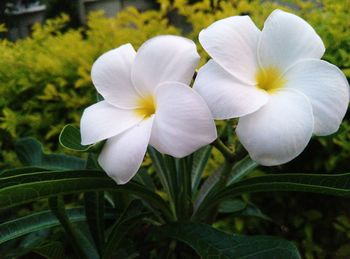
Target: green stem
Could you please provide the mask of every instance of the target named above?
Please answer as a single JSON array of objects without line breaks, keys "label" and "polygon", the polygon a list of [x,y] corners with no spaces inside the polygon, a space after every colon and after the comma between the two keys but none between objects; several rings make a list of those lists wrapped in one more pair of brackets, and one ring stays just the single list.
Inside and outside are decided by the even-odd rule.
[{"label": "green stem", "polygon": [[211,145],[215,146],[214,147],[220,151],[225,158],[225,160],[233,163],[235,160],[235,154],[220,140],[222,139],[217,138]]}]

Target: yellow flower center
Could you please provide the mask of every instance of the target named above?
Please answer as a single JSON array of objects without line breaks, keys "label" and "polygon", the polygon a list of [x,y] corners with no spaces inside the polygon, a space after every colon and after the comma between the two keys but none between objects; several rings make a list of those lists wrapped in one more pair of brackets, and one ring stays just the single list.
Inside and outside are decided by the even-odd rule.
[{"label": "yellow flower center", "polygon": [[140,97],[138,101],[137,102],[138,107],[135,111],[137,115],[142,117],[143,118],[147,118],[154,114],[156,110],[156,103],[152,95],[145,97]]},{"label": "yellow flower center", "polygon": [[257,71],[256,76],[257,87],[271,93],[284,86],[286,82],[287,81],[283,78],[281,73],[279,69],[275,67],[266,67],[268,68],[260,69]]}]

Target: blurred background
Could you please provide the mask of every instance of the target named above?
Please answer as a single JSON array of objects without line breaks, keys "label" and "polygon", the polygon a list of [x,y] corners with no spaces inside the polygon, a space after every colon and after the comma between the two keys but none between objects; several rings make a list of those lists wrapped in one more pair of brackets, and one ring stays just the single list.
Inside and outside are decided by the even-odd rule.
[{"label": "blurred background", "polygon": [[[255,23],[261,28],[265,19],[274,9],[279,8],[296,14],[308,21],[322,38],[327,48],[324,59],[340,67],[349,80],[350,76],[350,0],[280,0],[276,1],[258,0],[106,0],[0,0],[0,169],[11,168],[21,166],[14,152],[16,139],[28,136],[34,137],[42,142],[47,152],[57,151],[64,152],[58,145],[58,136],[63,126],[69,123],[78,126],[82,110],[96,101],[96,93],[90,79],[91,65],[98,56],[108,50],[130,41],[136,49],[146,40],[159,34],[174,34],[186,36],[196,42],[201,58],[202,66],[209,58],[198,43],[197,37],[199,32],[216,20],[234,15],[250,15]],[[277,235],[296,242],[305,258],[350,258],[350,208],[348,199],[308,194],[284,193],[269,193],[271,194],[248,195],[242,198],[254,205],[255,211],[246,216],[226,214],[213,226],[228,232],[235,233]],[[314,137],[301,156],[286,165],[275,167],[259,167],[253,175],[267,174],[272,172],[307,173],[339,173],[350,172],[350,129],[348,113],[339,131],[330,137]],[[208,169],[208,173],[222,162],[222,157],[217,153],[213,153]],[[42,204],[38,204],[32,207],[24,209],[12,217],[24,215]],[[239,145],[238,140],[232,137],[234,145]],[[232,133],[236,122],[232,121]],[[10,217],[9,213],[0,218]]]}]

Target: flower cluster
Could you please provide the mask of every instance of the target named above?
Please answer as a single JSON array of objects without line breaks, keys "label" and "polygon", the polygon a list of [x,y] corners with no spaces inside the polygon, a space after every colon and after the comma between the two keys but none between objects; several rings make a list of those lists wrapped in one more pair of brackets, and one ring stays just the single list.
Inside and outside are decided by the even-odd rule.
[{"label": "flower cluster", "polygon": [[199,34],[199,42],[212,58],[200,69],[192,88],[189,86],[200,58],[192,41],[179,36],[159,36],[146,41],[136,53],[131,45],[127,44],[106,53],[96,60],[92,68],[91,76],[97,90],[105,99],[87,108],[82,116],[81,125],[82,144],[91,144],[107,139],[98,160],[102,168],[119,184],[126,183],[135,175],[143,160],[148,145],[152,146],[162,153],[177,157],[184,157],[217,138],[214,119],[240,118],[236,131],[239,139],[254,161],[264,165],[271,166],[285,163],[293,159],[302,152],[313,135],[328,135],[337,131],[347,109],[349,101],[349,85],[343,73],[335,66],[320,59],[324,55],[325,48],[321,39],[310,25],[302,19],[292,14],[276,10],[267,19],[261,32],[248,16],[236,16],[217,21]]}]

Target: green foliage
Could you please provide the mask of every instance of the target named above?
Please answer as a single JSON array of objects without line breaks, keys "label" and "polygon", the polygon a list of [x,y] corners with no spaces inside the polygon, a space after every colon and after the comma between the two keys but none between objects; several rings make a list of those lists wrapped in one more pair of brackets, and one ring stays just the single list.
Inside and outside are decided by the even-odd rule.
[{"label": "green foliage", "polygon": [[[30,215],[0,224],[0,244],[18,237],[34,232],[57,226],[59,226],[59,222],[55,216],[49,211],[41,211],[43,212],[38,212]],[[79,208],[80,209],[73,209],[67,210],[67,215],[71,222],[75,222],[84,221],[85,217],[83,209]]]},{"label": "green foliage", "polygon": [[[90,79],[90,71],[93,61],[104,52],[128,42],[133,44],[136,49],[146,40],[156,35],[163,34],[180,34],[185,31],[187,36],[198,42],[197,37],[200,30],[208,26],[215,20],[233,15],[248,14],[261,28],[265,19],[273,9],[280,8],[291,11],[301,16],[311,23],[324,41],[327,48],[325,58],[340,67],[349,77],[350,69],[350,60],[348,51],[350,47],[350,33],[348,29],[348,0],[335,1],[329,0],[323,0],[321,4],[316,1],[281,1],[281,5],[274,2],[254,0],[250,1],[231,0],[221,1],[201,1],[191,4],[186,0],[159,0],[161,10],[157,11],[152,10],[141,13],[134,8],[128,8],[120,13],[114,18],[105,18],[102,13],[93,13],[89,18],[87,29],[65,29],[70,17],[64,15],[46,22],[44,26],[35,25],[32,37],[12,43],[6,40],[0,40],[0,140],[2,152],[2,161],[0,167],[16,165],[14,155],[10,151],[13,147],[13,139],[17,137],[32,136],[39,138],[45,142],[45,146],[54,151],[57,147],[57,137],[64,125],[71,123],[76,126],[79,122],[82,110],[95,101],[95,91]],[[202,58],[201,65],[209,57],[198,43],[198,49]],[[177,27],[172,26],[170,21],[175,21]]]},{"label": "green foliage", "polygon": [[294,244],[285,240],[274,237],[262,236],[254,236],[250,237],[237,235],[230,235],[212,228],[207,225],[196,223],[185,222],[162,226],[159,230],[160,236],[171,237],[186,243],[194,249],[203,259],[216,258],[221,259],[240,258],[257,259],[282,258],[297,259],[301,258],[297,249]]},{"label": "green foliage", "polygon": [[[348,175],[281,175],[263,176],[241,181],[244,177],[263,173],[256,170],[256,164],[247,157],[229,171],[226,187],[220,184],[221,172],[213,176],[224,159],[216,148],[207,147],[187,159],[179,160],[163,156],[150,148],[149,152],[154,166],[139,171],[134,181],[125,186],[117,186],[100,170],[84,170],[88,168],[98,169],[92,154],[88,160],[70,156],[44,153],[41,145],[34,140],[27,138],[17,143],[13,140],[19,137],[34,136],[44,142],[46,151],[59,149],[57,138],[66,123],[73,124],[65,128],[60,137],[60,143],[69,148],[70,155],[77,151],[93,151],[99,147],[81,147],[77,128],[83,109],[96,101],[96,93],[90,78],[90,71],[93,61],[104,52],[130,41],[136,49],[146,40],[158,34],[182,34],[196,41],[203,65],[209,57],[197,42],[198,33],[214,21],[232,15],[249,14],[261,29],[264,21],[273,9],[280,8],[299,15],[311,23],[325,43],[327,49],[324,58],[340,67],[349,79],[350,73],[349,0],[289,1],[228,0],[219,1],[159,0],[160,10],[141,13],[134,8],[126,9],[113,18],[106,18],[99,12],[91,14],[86,28],[67,29],[70,20],[65,14],[42,25],[35,25],[32,37],[14,43],[0,39],[0,168],[12,168],[22,162],[27,168],[8,170],[0,173],[0,208],[9,208],[60,195],[75,196],[79,203],[84,203],[88,217],[69,208],[61,208],[61,214],[72,223],[79,223],[84,234],[91,232],[93,241],[99,253],[109,241],[108,256],[135,255],[135,250],[129,239],[129,222],[133,227],[134,220],[113,215],[113,225],[102,211],[112,207],[128,214],[130,200],[136,196],[142,198],[144,207],[157,212],[151,217],[142,217],[144,221],[157,225],[192,216],[195,208],[208,209],[212,199],[226,201],[217,206],[218,214],[208,219],[210,224],[219,218],[214,225],[229,228],[232,221],[234,232],[252,233],[279,233],[282,223],[273,225],[268,219],[294,217],[285,223],[295,232],[281,234],[291,240],[298,240],[298,246],[306,258],[322,258],[336,254],[340,258],[347,258],[350,254],[350,247],[346,242],[350,236],[350,221],[345,211],[337,214],[335,209],[330,210],[333,214],[310,209],[298,210],[304,197],[297,199],[293,196],[268,198],[245,194],[256,191],[266,192],[277,191],[309,191],[336,194],[348,194]],[[349,172],[350,140],[350,127],[347,119],[337,134],[326,138],[315,138],[307,154],[302,155],[292,165],[264,170],[290,171],[294,164],[300,170],[309,170],[321,172]],[[7,240],[22,236],[22,240],[33,239],[33,232],[38,230],[40,235],[59,224],[51,212],[45,211],[4,223],[0,225],[0,240]],[[17,256],[30,251],[48,258],[60,258],[65,248],[61,242],[65,238],[58,236],[56,240],[26,245],[20,244]],[[170,231],[175,239],[184,241],[198,251],[204,246],[215,245],[211,248],[217,252],[222,248],[210,238],[218,233],[215,229],[206,229],[214,235],[202,236],[197,245],[192,243],[199,235],[187,236],[187,228],[177,226],[175,231]],[[224,132],[223,137],[227,144],[239,154],[241,148],[233,134],[235,121],[228,128],[224,122],[218,122],[218,128]],[[323,247],[333,241],[332,235],[317,234],[320,224],[329,231],[333,228],[339,241],[328,249]],[[163,250],[182,252],[192,255],[185,247],[175,243],[165,243]],[[142,235],[142,245],[155,246],[152,242],[144,241],[144,234],[149,231],[147,223],[131,239],[137,244],[137,235]],[[255,238],[232,236],[219,232],[218,236],[224,234],[228,244],[234,239],[244,242],[257,242]],[[249,199],[254,199],[261,205],[272,204],[276,207],[264,215]],[[295,247],[282,241],[267,238],[269,245],[283,243],[291,252]],[[153,256],[158,255],[169,256],[156,249],[148,253]],[[112,251],[111,244],[116,240],[122,248]],[[229,200],[234,196],[244,194],[242,200]],[[198,227],[190,226],[191,232],[208,225]],[[157,239],[156,244],[163,244],[165,240]],[[150,160],[148,156],[144,164],[149,166]],[[124,236],[123,240],[118,239],[119,232]],[[0,33],[6,29],[0,25]],[[16,147],[19,158],[13,151]],[[56,236],[54,230],[49,237]],[[85,199],[78,198],[83,194]]]},{"label": "green foliage", "polygon": [[0,159],[0,167],[13,166],[15,158],[9,153],[13,146],[13,139],[19,136],[33,136],[45,141],[46,146],[52,150],[57,148],[57,137],[64,125],[68,123],[78,124],[83,109],[95,102],[95,90],[90,79],[90,71],[93,61],[104,52],[131,41],[136,49],[147,39],[159,34],[179,34],[179,30],[169,25],[163,14],[156,11],[142,13],[131,7],[120,13],[116,18],[105,18],[102,13],[95,13],[90,16],[87,29],[84,31],[80,29],[64,29],[69,20],[68,16],[64,15],[53,20],[49,20],[42,26],[37,24],[34,28],[32,37],[12,43],[6,40],[0,40],[0,138],[2,153]]}]

